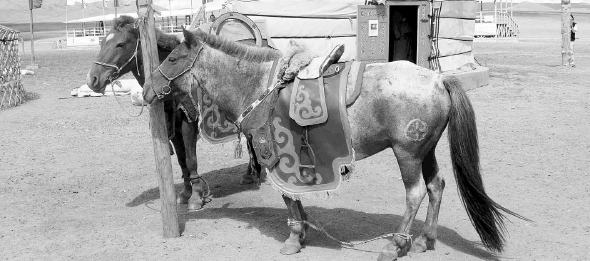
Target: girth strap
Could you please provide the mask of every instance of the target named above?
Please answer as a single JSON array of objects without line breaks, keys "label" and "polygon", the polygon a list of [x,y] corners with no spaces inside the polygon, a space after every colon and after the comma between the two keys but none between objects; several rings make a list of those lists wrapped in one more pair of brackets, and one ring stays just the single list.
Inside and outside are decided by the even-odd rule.
[{"label": "girth strap", "polygon": [[357,100],[360,95],[361,91],[363,76],[367,62],[360,62],[358,70],[358,72],[355,79],[350,79],[355,81],[354,88],[354,90],[351,96],[346,99],[346,107],[350,107]]},{"label": "girth strap", "polygon": [[269,84],[267,90],[266,90],[260,95],[258,99],[251,104],[238,118],[234,123],[241,131],[241,122],[270,94],[277,88],[282,85],[282,81],[274,81],[274,78],[277,74],[276,69],[277,71],[277,65],[279,60],[278,59],[273,62],[273,63],[269,78],[269,83],[273,83],[274,82],[274,84]]}]

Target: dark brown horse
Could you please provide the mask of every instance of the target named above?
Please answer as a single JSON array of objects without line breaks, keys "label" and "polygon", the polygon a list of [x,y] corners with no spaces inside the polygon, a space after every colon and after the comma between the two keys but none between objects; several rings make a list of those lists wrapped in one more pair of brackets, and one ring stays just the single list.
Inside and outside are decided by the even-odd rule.
[{"label": "dark brown horse", "polygon": [[[478,138],[474,111],[468,97],[456,80],[444,79],[437,73],[405,61],[368,65],[363,76],[361,93],[357,100],[347,109],[353,147],[356,153],[356,160],[361,160],[388,148],[392,149],[399,165],[406,192],[406,207],[403,219],[390,243],[383,248],[378,260],[393,260],[409,251],[421,252],[434,248],[437,237],[437,222],[445,181],[439,170],[435,154],[436,145],[447,125],[453,169],[462,201],[472,222],[484,245],[493,251],[502,251],[504,246],[505,214],[521,217],[496,203],[486,194],[479,168]],[[204,33],[184,31],[185,41],[174,50],[160,66],[161,71],[154,71],[148,84],[144,86],[144,99],[150,104],[170,81],[164,75],[178,75],[171,84],[173,94],[185,95],[192,91],[199,90],[209,96],[229,118],[235,119],[266,90],[272,64],[281,54],[271,50],[245,46]],[[289,211],[289,225],[291,232],[281,252],[285,254],[298,253],[305,236],[306,216],[300,201],[283,196]],[[429,199],[427,215],[421,234],[413,239],[408,234],[422,201],[428,193]],[[256,110],[242,122],[242,129],[245,133],[264,124],[269,112],[264,110]]]},{"label": "dark brown horse", "polygon": [[[136,19],[128,16],[121,16],[113,21],[113,28],[107,35],[102,44],[101,49],[87,76],[87,84],[93,91],[103,93],[109,83],[130,71],[135,77],[140,85],[144,85],[143,65],[141,47],[139,43],[139,30],[135,25]],[[175,133],[169,133],[176,152],[178,162],[182,170],[184,182],[184,187],[176,199],[179,204],[189,204],[188,209],[192,210],[201,208],[203,204],[202,193],[203,189],[198,179],[197,166],[196,143],[198,139],[198,122],[189,122],[184,114],[174,108],[172,100],[167,100],[164,104],[167,118],[168,130]],[[166,34],[157,29],[158,52],[161,63],[175,47],[180,44],[179,36]],[[260,167],[252,160],[247,172],[242,178],[242,183],[251,183],[253,175],[259,173]]]}]

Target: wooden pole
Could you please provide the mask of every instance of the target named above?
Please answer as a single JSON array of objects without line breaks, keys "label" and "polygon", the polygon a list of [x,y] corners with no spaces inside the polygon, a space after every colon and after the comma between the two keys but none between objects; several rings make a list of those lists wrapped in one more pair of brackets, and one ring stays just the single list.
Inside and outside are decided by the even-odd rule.
[{"label": "wooden pole", "polygon": [[35,60],[36,62],[34,51],[34,28],[33,13],[33,9],[30,9],[30,24],[31,42],[31,64],[30,62],[31,67],[35,67]]},{"label": "wooden pole", "polygon": [[[176,207],[175,195],[168,139],[166,128],[165,119],[164,106],[162,101],[158,100],[149,106],[150,116],[150,123],[153,142],[157,179],[158,177],[161,203],[161,212],[163,227],[163,236],[167,238],[180,236],[178,218]],[[143,59],[144,63],[144,75],[149,75],[159,64],[155,26],[154,11],[152,7],[152,0],[138,0],[138,15],[141,22],[139,27]]]},{"label": "wooden pole", "polygon": [[69,40],[67,39],[69,39],[68,22],[68,4],[66,1],[65,11],[66,9],[66,16],[65,20],[66,19],[65,23],[66,31],[66,47]]},{"label": "wooden pole", "polygon": [[570,51],[569,53],[570,44],[570,40],[571,26],[570,28],[571,19],[570,21],[571,9],[570,0],[561,0],[561,18],[562,26],[561,24],[562,42],[562,65],[567,66],[569,65]]},{"label": "wooden pole", "polygon": [[103,0],[102,5],[102,12],[103,16],[102,25],[102,36],[106,36],[106,22],[105,11],[105,7],[106,3],[105,0]]}]

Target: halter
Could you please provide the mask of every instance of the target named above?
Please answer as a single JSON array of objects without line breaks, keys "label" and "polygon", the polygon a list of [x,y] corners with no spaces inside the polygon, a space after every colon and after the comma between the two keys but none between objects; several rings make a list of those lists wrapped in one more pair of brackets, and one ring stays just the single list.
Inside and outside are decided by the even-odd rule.
[{"label": "halter", "polygon": [[[115,93],[114,88],[115,83],[120,87],[121,87],[120,81],[115,80],[120,77],[120,73],[122,69],[126,67],[134,58],[137,58],[138,49],[140,42],[139,38],[136,42],[135,50],[133,54],[121,67],[111,64],[95,61],[94,63],[102,66],[114,68],[116,71],[112,74],[107,77],[107,79],[111,85],[111,89],[115,98],[125,113],[133,117],[138,117],[142,114],[143,110],[143,99],[142,102],[142,107],[139,114],[135,115],[131,114],[125,109]],[[138,59],[134,59],[136,60],[136,67],[138,75],[141,75],[139,68]]]},{"label": "halter", "polygon": [[[114,68],[116,71],[108,77],[108,80],[112,82],[112,80],[114,80],[120,77],[120,75],[119,75],[123,68],[124,68],[135,58],[137,58],[138,49],[140,42],[139,38],[136,43],[135,51],[134,52],[132,56],[120,67],[114,64],[110,64],[96,61],[94,61],[94,63],[102,66]],[[135,59],[136,61],[136,67],[138,75],[141,75],[139,68],[137,59]]]},{"label": "halter", "polygon": [[166,95],[170,94],[171,90],[170,84],[173,81],[177,78],[181,76],[192,69],[199,55],[203,48],[203,45],[201,45],[194,58],[190,65],[183,71],[177,75],[172,77],[170,77],[163,72],[161,68],[162,63],[157,68],[161,75],[167,79],[168,80],[168,84],[164,85],[160,93],[156,92],[155,88],[152,88],[152,90],[156,95],[158,99],[163,99],[165,95]]}]

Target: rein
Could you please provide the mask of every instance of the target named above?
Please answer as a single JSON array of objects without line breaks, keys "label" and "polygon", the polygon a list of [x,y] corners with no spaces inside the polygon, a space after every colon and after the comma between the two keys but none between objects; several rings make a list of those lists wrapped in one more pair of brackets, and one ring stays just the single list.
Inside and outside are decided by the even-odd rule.
[{"label": "rein", "polygon": [[144,101],[142,98],[142,107],[138,115],[134,115],[128,112],[123,106],[123,105],[115,93],[114,88],[115,83],[121,88],[121,84],[117,80],[120,76],[120,72],[135,58],[136,65],[136,69],[139,77],[141,75],[137,57],[140,40],[137,38],[135,50],[132,56],[120,67],[114,64],[110,64],[96,61],[94,63],[102,66],[114,68],[116,70],[113,74],[109,75],[107,79],[111,85],[111,89],[115,98],[122,109],[126,114],[132,117],[138,117],[142,115],[144,107]]},{"label": "rein", "polygon": [[[138,50],[140,42],[139,38],[136,42],[136,45],[135,50],[132,56],[120,67],[119,67],[115,64],[111,64],[95,61],[94,62],[94,63],[102,66],[114,68],[116,70],[115,73],[114,73],[109,76],[109,79],[112,83],[112,80],[116,80],[121,75],[119,75],[123,68],[124,68],[135,58],[137,58]],[[136,61],[136,67],[138,75],[141,75],[139,68],[137,59],[135,59]]]},{"label": "rein", "polygon": [[282,81],[278,81],[273,85],[269,86],[259,97],[256,101],[255,101],[242,113],[240,115],[236,121],[234,121],[234,123],[238,128],[241,132],[241,124],[244,119],[261,103],[278,87],[282,85],[283,83]]},{"label": "rein", "polygon": [[121,87],[121,83],[119,81],[115,80],[116,81],[111,81],[111,88],[116,100],[124,112],[128,115],[132,117],[138,117],[142,115],[144,109],[145,103],[146,102],[142,99],[141,109],[139,113],[140,114],[134,115],[132,114],[127,111],[124,107],[120,100],[115,93],[114,89],[114,85],[116,84],[120,87]]}]

